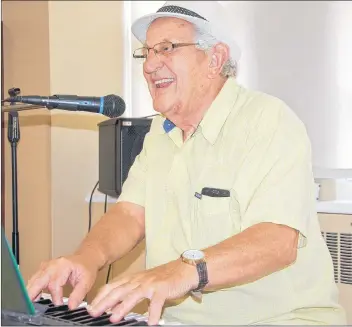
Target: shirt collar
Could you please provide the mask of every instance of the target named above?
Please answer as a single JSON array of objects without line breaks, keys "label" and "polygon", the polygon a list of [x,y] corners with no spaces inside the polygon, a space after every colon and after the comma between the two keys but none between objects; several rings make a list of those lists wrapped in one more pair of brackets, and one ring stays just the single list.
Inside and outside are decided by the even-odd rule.
[{"label": "shirt collar", "polygon": [[240,88],[235,79],[231,78],[228,78],[223,87],[218,94],[205,114],[200,124],[201,129],[204,136],[211,144],[215,143],[226,120],[235,104],[238,94]]},{"label": "shirt collar", "polygon": [[[205,114],[200,124],[201,130],[204,136],[210,143],[214,144],[227,118],[230,113],[238,94],[239,86],[234,78],[229,78],[225,83],[223,87],[218,94]],[[164,133],[169,133],[177,126],[172,122],[166,118],[164,118],[162,126]]]}]

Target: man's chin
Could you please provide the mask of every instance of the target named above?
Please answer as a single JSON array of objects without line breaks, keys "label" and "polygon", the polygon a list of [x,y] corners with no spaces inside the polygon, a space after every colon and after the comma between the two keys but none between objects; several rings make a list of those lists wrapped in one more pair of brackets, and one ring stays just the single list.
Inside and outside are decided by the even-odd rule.
[{"label": "man's chin", "polygon": [[155,111],[159,113],[164,115],[171,111],[173,107],[172,105],[163,103],[154,102],[154,104],[153,106]]}]

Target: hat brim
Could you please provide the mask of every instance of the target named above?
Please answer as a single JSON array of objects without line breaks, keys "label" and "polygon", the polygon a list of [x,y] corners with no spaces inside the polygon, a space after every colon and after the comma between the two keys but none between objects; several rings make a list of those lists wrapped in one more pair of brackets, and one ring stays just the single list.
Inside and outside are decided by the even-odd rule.
[{"label": "hat brim", "polygon": [[137,39],[142,43],[144,43],[146,39],[146,34],[148,29],[150,25],[155,19],[165,17],[177,18],[182,19],[194,24],[198,27],[205,31],[209,32],[210,25],[209,27],[209,22],[200,18],[185,15],[178,13],[165,12],[156,13],[150,14],[143,16],[135,21],[132,25],[132,32]]},{"label": "hat brim", "polygon": [[215,30],[214,28],[208,21],[201,18],[194,17],[178,13],[164,12],[159,12],[145,15],[136,20],[132,25],[131,30],[134,35],[141,43],[145,43],[147,31],[150,25],[155,19],[165,17],[170,17],[182,19],[187,21],[193,24],[202,31],[209,34],[214,36],[221,42],[226,43],[230,48],[230,55],[235,61],[239,60],[241,54],[240,49],[235,41],[231,38],[225,37],[224,33],[220,31]]}]

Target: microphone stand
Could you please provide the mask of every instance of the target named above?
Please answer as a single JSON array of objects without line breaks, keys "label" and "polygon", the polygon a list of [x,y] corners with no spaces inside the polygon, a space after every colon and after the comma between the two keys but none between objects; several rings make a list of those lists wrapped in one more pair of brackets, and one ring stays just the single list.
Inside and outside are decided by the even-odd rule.
[{"label": "microphone stand", "polygon": [[2,108],[2,112],[21,111],[27,110],[38,109],[43,108],[43,105],[36,105],[22,104],[18,104],[12,103],[9,105],[3,105]]},{"label": "microphone stand", "polygon": [[[12,250],[18,265],[20,260],[19,250],[18,209],[18,194],[17,171],[17,146],[19,142],[20,138],[20,127],[19,122],[18,111],[29,110],[43,108],[43,106],[35,105],[27,105],[11,103],[10,105],[2,106],[2,112],[8,112],[8,139],[11,145],[11,152],[12,180],[12,209],[13,217],[12,240]],[[9,90],[9,94],[12,96],[18,95],[21,90],[14,88]]]},{"label": "microphone stand", "polygon": [[17,146],[20,139],[20,130],[18,112],[16,111],[8,111],[8,139],[11,145],[12,173],[12,206],[13,220],[12,243],[12,249],[18,266],[19,264],[19,242],[18,219],[18,200],[17,177]]}]

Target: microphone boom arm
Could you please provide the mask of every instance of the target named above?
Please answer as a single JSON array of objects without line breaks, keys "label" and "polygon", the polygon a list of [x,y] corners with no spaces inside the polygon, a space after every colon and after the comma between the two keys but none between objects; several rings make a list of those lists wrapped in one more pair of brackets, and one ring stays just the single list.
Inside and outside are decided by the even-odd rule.
[{"label": "microphone boom arm", "polygon": [[44,105],[40,106],[41,105],[25,105],[22,104],[18,105],[10,105],[2,106],[2,112],[20,111],[28,110],[39,109],[46,109]]}]

